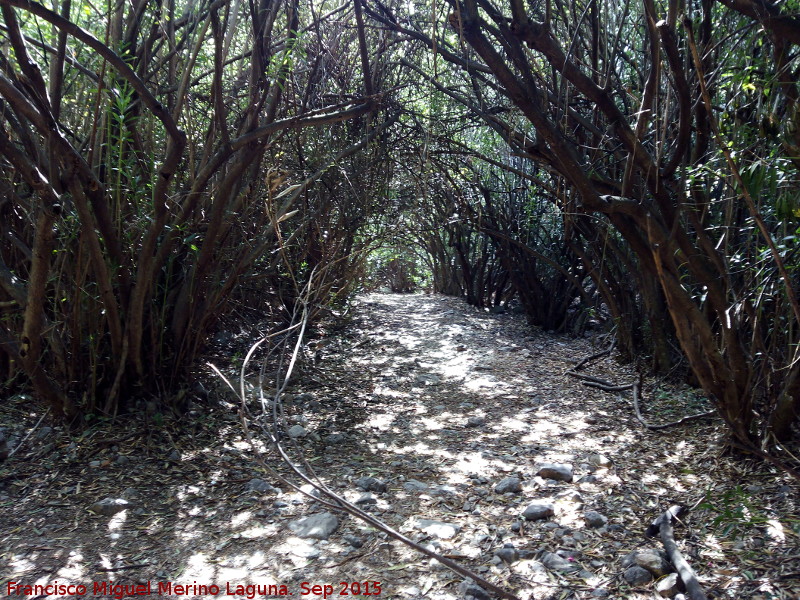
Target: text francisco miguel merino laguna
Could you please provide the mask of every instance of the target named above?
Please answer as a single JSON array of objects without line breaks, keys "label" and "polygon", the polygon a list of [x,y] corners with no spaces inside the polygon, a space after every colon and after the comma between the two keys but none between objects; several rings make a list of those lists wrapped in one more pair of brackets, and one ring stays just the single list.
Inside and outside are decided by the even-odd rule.
[{"label": "text francisco miguel merino laguna", "polygon": [[244,585],[225,582],[224,586],[215,584],[178,584],[171,582],[149,582],[142,584],[121,584],[111,581],[93,582],[89,585],[77,584],[61,584],[57,580],[52,583],[28,585],[13,581],[6,582],[6,596],[70,597],[108,595],[120,600],[125,597],[158,595],[163,596],[225,596],[242,597],[252,600],[257,597],[272,596],[291,596],[298,595],[302,597],[327,598],[334,596],[366,595],[379,597],[381,593],[381,584],[375,581],[355,582],[340,582],[336,585],[330,584],[314,584],[307,582],[300,582],[297,594],[286,585],[270,584],[252,584]]}]

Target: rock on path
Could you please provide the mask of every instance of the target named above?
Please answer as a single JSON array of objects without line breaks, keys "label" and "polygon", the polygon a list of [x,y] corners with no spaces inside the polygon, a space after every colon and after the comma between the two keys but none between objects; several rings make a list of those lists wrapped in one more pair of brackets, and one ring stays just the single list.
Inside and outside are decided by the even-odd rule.
[{"label": "rock on path", "polygon": [[289,527],[298,537],[322,540],[327,540],[330,536],[339,526],[339,521],[337,517],[331,513],[325,512],[312,515],[289,523]]}]

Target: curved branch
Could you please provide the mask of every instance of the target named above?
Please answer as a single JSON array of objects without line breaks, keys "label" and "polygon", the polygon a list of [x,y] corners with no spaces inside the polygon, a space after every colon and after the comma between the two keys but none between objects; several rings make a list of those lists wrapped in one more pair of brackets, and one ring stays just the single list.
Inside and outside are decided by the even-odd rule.
[{"label": "curved branch", "polygon": [[686,78],[684,65],[679,54],[675,32],[671,25],[665,20],[661,20],[656,24],[667,56],[669,66],[674,79],[676,95],[678,99],[679,129],[674,152],[672,157],[664,168],[662,174],[665,178],[671,176],[681,164],[684,156],[691,140],[691,100],[689,86]]},{"label": "curved branch", "polygon": [[185,142],[185,134],[181,131],[164,106],[152,95],[143,82],[120,56],[88,32],[74,23],[38,3],[31,0],[0,0],[0,4],[15,7],[35,15],[41,18],[85,44],[94,50],[116,69],[119,73],[134,89],[140,96],[143,102],[148,108],[162,123],[173,140],[180,145]]},{"label": "curved branch", "polygon": [[[640,144],[643,140],[645,132],[649,123],[653,117],[653,106],[657,93],[661,77],[660,56],[657,38],[658,34],[655,23],[655,8],[653,0],[647,0],[643,1],[645,12],[644,19],[646,24],[648,49],[649,49],[650,67],[645,84],[645,88],[642,97],[635,127],[635,135]],[[628,156],[623,179],[621,196],[630,196],[633,189],[633,172],[636,155],[635,148]]]},{"label": "curved branch", "polygon": [[687,510],[685,506],[676,505],[671,507],[650,525],[646,533],[649,538],[659,532],[663,544],[670,560],[675,567],[686,588],[687,593],[690,600],[706,600],[707,596],[701,586],[693,570],[678,548],[674,536],[672,522],[682,516]]},{"label": "curved branch", "polygon": [[652,425],[646,422],[639,408],[640,383],[633,383],[632,386],[633,403],[636,416],[639,421],[646,429],[653,430],[660,430],[679,425],[683,423],[711,416],[717,413],[716,409],[702,413],[687,416],[675,421],[658,425]]},{"label": "curved branch", "polygon": [[719,0],[717,1],[730,9],[752,18],[756,20],[778,37],[793,44],[800,44],[800,18],[782,14],[778,6],[763,0]]},{"label": "curved branch", "polygon": [[[254,460],[263,468],[284,483],[330,509],[346,513],[372,526],[420,553],[436,560],[454,572],[471,579],[479,586],[497,597],[509,600],[520,600],[517,596],[461,565],[451,558],[436,552],[404,535],[376,517],[364,511],[329,488],[320,478],[310,463],[302,457],[299,461],[293,460],[282,442],[282,427],[286,424],[282,397],[295,363],[309,318],[308,305],[312,290],[310,281],[303,290],[295,306],[292,317],[292,328],[299,326],[300,330],[292,349],[286,336],[284,343],[290,357],[282,380],[280,370],[276,379],[276,390],[269,402],[262,392],[261,399],[262,416],[268,421],[259,425],[268,449],[275,452],[280,460],[303,482],[312,486],[318,493],[313,495],[288,478],[280,474],[268,464],[264,457],[266,453],[256,441],[249,428],[244,375],[247,364],[258,347],[269,340],[271,336],[264,337],[251,347],[243,363],[239,380],[241,385],[238,394],[227,379],[223,378],[238,397],[241,404],[239,412],[240,422],[244,436],[254,452]],[[210,365],[220,375],[219,369]],[[298,445],[292,440],[295,450]]]},{"label": "curved branch", "polygon": [[[366,5],[363,6],[365,12],[371,17],[391,29],[408,37],[419,41],[426,45],[430,49],[435,51],[447,60],[452,63],[460,66],[467,70],[473,70],[491,74],[492,70],[487,66],[482,64],[459,56],[447,48],[445,43],[441,40],[435,40],[422,33],[402,26],[396,20],[388,18],[371,9]],[[390,14],[390,11],[377,0],[374,1],[383,9],[386,14]]]}]

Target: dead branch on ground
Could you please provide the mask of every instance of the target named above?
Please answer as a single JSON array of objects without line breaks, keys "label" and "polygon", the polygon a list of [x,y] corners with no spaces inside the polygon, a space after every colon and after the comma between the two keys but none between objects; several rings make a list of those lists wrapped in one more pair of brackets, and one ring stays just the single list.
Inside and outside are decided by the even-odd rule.
[{"label": "dead branch on ground", "polygon": [[640,408],[640,401],[642,382],[642,375],[639,376],[639,381],[627,384],[616,384],[600,378],[575,372],[592,361],[608,355],[613,351],[615,344],[613,341],[609,348],[584,358],[573,367],[565,372],[565,374],[580,380],[585,386],[600,389],[607,392],[620,392],[632,389],[633,404],[636,417],[645,429],[656,431],[665,429],[691,421],[714,415],[717,410],[712,410],[683,417],[675,421],[654,425],[647,422],[642,415]]},{"label": "dead branch on ground", "polygon": [[603,357],[609,355],[614,349],[616,345],[616,340],[614,339],[611,343],[607,349],[601,351],[586,357],[580,361],[573,367],[566,372],[568,374],[575,372],[581,369],[585,366],[592,361]]},{"label": "dead branch on ground", "polygon": [[714,415],[717,410],[712,410],[696,414],[683,417],[675,421],[663,424],[656,425],[650,424],[643,417],[639,407],[640,383],[634,383],[632,386],[633,403],[636,416],[640,423],[646,428],[650,430],[661,430],[690,421]]},{"label": "dead branch on ground", "polygon": [[[256,350],[279,334],[265,336],[251,347],[243,362],[240,373],[238,392],[214,365],[209,365],[228,385],[240,401],[239,418],[245,438],[252,448],[256,462],[267,472],[283,484],[303,494],[331,511],[346,513],[385,533],[392,538],[437,561],[456,573],[471,580],[477,585],[495,596],[509,600],[520,600],[517,596],[488,581],[478,574],[450,559],[417,543],[375,517],[351,503],[325,485],[310,463],[306,460],[296,439],[289,439],[298,459],[291,458],[282,440],[287,424],[283,406],[282,397],[302,347],[305,330],[308,323],[315,290],[324,281],[324,273],[317,276],[312,275],[303,290],[298,295],[290,327],[281,333],[298,332],[293,348],[289,349],[290,335],[284,335],[280,350],[282,357],[277,373],[274,396],[268,401],[261,389],[259,393],[263,418],[258,426],[267,444],[265,450],[262,444],[255,440],[248,424],[255,422],[246,403],[246,369]],[[297,483],[278,473],[265,459],[265,454],[272,450],[302,483]],[[304,484],[312,486],[319,496],[300,487]],[[282,369],[283,359],[289,354],[287,367]]]},{"label": "dead branch on ground", "polygon": [[673,520],[677,520],[689,509],[680,505],[673,505],[653,522],[646,531],[646,536],[651,537],[660,534],[661,539],[670,560],[684,584],[690,600],[707,600],[707,596],[699,583],[693,570],[681,553],[677,546],[672,525]]}]

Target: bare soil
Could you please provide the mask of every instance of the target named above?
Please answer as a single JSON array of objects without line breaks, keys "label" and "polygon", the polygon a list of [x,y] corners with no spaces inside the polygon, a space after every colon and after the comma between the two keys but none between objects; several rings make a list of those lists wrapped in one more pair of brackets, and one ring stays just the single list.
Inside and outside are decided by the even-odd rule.
[{"label": "bare soil", "polygon": [[[620,559],[633,550],[660,545],[643,534],[650,522],[673,503],[694,507],[675,535],[711,598],[787,599],[800,597],[800,497],[797,484],[761,462],[719,455],[724,428],[716,419],[703,419],[659,432],[646,431],[635,418],[629,392],[610,393],[587,387],[564,372],[609,343],[604,337],[576,339],[535,330],[519,315],[486,313],[455,299],[435,296],[374,294],[361,299],[348,330],[305,351],[315,364],[307,364],[285,395],[289,425],[301,424],[310,434],[286,448],[298,463],[305,458],[323,482],[352,502],[365,494],[354,485],[361,476],[379,477],[389,487],[366,508],[380,520],[525,599],[654,598],[653,583],[634,589],[623,580]],[[260,467],[242,433],[236,398],[208,374],[208,399],[195,388],[187,393],[189,413],[180,419],[149,411],[123,421],[98,423],[79,436],[43,421],[14,456],[0,466],[0,597],[20,589],[11,583],[85,585],[88,598],[120,597],[109,586],[148,586],[155,598],[276,597],[283,595],[312,599],[343,597],[456,599],[462,577],[347,515],[327,541],[297,538],[287,524],[324,509]],[[704,398],[687,387],[645,379],[643,414],[655,424],[707,409]],[[0,424],[19,440],[40,420],[27,396],[15,396],[0,404]],[[612,354],[581,371],[620,384],[638,376]],[[535,476],[541,463],[572,464],[573,482],[556,482]],[[212,360],[224,372],[233,374],[252,340],[239,339],[237,350]],[[550,519],[526,522],[519,516],[530,503],[552,502],[556,513]],[[88,510],[103,498],[126,498],[128,508],[109,517]],[[568,572],[544,569],[539,561],[546,552],[557,553],[580,567]],[[451,524],[458,533],[444,538],[421,531],[419,518]],[[497,494],[494,485],[512,474],[524,483],[520,493]],[[583,518],[589,509],[608,517],[607,527],[592,529]],[[522,555],[509,565],[494,556],[507,543]],[[289,479],[292,473],[275,455],[267,456],[268,466]],[[282,491],[249,491],[253,478],[263,479]],[[247,403],[254,413],[260,405],[251,385]],[[610,466],[598,466],[598,454],[610,459]],[[468,426],[469,417],[482,417],[483,424]],[[258,374],[250,371],[249,384],[258,385]]]}]

